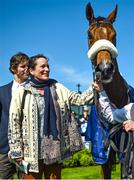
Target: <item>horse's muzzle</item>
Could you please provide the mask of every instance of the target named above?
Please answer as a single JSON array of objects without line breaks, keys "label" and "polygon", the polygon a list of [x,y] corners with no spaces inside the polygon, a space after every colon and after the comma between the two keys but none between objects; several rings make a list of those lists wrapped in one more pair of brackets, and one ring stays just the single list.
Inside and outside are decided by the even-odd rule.
[{"label": "horse's muzzle", "polygon": [[103,61],[102,63],[97,65],[95,70],[97,74],[99,72],[101,75],[101,79],[102,83],[106,83],[104,84],[109,83],[112,81],[114,72],[115,70],[114,69],[114,65],[110,62],[111,63],[107,63]]}]

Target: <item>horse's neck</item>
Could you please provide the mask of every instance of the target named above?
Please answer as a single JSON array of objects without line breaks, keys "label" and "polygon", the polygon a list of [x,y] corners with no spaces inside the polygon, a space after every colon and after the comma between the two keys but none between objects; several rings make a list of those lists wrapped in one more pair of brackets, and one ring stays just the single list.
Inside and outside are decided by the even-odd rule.
[{"label": "horse's neck", "polygon": [[127,89],[126,87],[123,79],[119,72],[117,72],[116,74],[115,72],[113,79],[111,83],[107,84],[104,85],[104,88],[111,102],[115,104],[118,108],[122,107],[128,103],[128,98]]}]

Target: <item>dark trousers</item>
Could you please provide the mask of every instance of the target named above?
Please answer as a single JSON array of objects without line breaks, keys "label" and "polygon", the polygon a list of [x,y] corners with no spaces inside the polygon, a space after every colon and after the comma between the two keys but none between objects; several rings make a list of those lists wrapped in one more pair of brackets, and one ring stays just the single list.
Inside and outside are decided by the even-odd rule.
[{"label": "dark trousers", "polygon": [[39,173],[37,173],[29,172],[28,176],[27,174],[23,174],[22,177],[22,179],[42,179],[43,173],[44,175],[46,180],[47,179],[53,180],[56,179],[61,179],[61,164],[55,163],[50,165],[46,165],[42,163],[44,162],[40,160],[39,163]]},{"label": "dark trousers", "polygon": [[13,179],[14,174],[16,171],[16,170],[15,166],[11,163],[10,162],[8,158],[8,154],[0,154],[0,179]]}]

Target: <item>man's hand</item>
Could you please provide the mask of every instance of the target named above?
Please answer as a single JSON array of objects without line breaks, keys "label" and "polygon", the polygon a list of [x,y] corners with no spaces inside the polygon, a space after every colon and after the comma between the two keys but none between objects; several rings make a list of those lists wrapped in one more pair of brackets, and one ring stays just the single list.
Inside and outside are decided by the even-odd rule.
[{"label": "man's hand", "polygon": [[134,121],[132,120],[128,120],[123,122],[123,128],[126,129],[124,130],[128,132],[129,131],[134,131]]}]

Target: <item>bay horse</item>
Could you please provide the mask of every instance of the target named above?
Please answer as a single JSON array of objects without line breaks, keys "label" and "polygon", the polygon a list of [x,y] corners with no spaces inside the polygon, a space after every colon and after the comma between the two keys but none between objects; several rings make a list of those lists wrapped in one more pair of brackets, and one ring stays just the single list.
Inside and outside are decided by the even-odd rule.
[{"label": "bay horse", "polygon": [[[115,104],[117,108],[121,108],[125,105],[128,104],[129,98],[126,86],[124,80],[119,71],[116,56],[117,58],[118,52],[116,48],[116,31],[114,27],[113,28],[113,24],[116,18],[117,12],[117,4],[114,10],[106,17],[102,17],[100,16],[96,18],[94,15],[94,12],[92,7],[90,3],[88,3],[86,7],[86,15],[88,22],[89,20],[88,37],[88,45],[89,47],[88,56],[91,60],[94,65],[96,75],[98,73],[99,73],[105,90],[111,102]],[[111,179],[111,164],[110,157],[108,161],[108,162],[102,165],[102,170],[104,180],[105,179]]]}]

